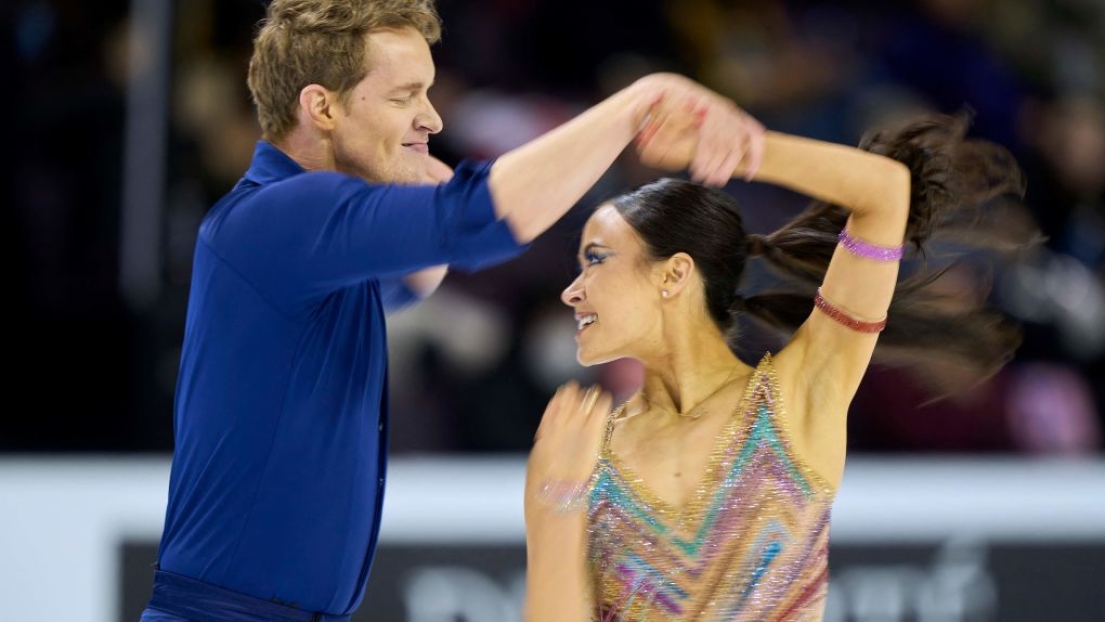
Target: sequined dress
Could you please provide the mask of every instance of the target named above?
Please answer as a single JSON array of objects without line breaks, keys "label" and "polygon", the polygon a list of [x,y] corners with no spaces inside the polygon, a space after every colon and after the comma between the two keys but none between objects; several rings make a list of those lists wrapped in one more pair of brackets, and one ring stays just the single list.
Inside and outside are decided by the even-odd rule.
[{"label": "sequined dress", "polygon": [[610,451],[608,433],[588,505],[589,561],[598,606],[594,619],[605,622],[670,621],[820,621],[823,615],[828,581],[827,553],[833,488],[797,458],[788,439],[772,357],[767,353],[755,369],[739,405],[719,437],[693,500],[681,509],[669,506],[649,490],[644,482]]}]

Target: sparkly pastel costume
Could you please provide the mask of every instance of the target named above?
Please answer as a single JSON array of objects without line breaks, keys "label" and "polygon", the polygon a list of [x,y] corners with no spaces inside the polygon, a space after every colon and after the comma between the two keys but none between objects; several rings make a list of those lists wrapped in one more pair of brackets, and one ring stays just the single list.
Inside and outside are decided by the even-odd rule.
[{"label": "sparkly pastel costume", "polygon": [[590,569],[598,604],[598,621],[821,621],[824,609],[828,577],[827,559],[831,502],[836,492],[821,478],[798,460],[789,442],[772,360],[768,353],[750,378],[740,405],[723,430],[693,500],[682,510],[668,505],[648,490],[644,482],[609,450],[609,431],[591,493],[588,513]]}]

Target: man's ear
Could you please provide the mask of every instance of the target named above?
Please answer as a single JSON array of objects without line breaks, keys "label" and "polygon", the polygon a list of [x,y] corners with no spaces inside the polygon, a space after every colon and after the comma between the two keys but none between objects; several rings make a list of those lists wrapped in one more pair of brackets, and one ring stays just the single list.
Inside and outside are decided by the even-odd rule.
[{"label": "man's ear", "polygon": [[332,92],[318,84],[309,84],[301,90],[299,96],[299,104],[300,120],[320,130],[328,131],[335,128],[334,108],[337,103],[337,94]]}]

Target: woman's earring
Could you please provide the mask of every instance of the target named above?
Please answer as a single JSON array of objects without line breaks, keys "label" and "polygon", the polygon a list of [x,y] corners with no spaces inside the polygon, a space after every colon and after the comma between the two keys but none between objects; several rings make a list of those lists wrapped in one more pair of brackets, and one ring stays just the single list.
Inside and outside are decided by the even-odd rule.
[{"label": "woman's earring", "polygon": [[662,290],[662,297],[667,298],[670,296],[670,292],[669,291],[665,289],[666,290]]}]

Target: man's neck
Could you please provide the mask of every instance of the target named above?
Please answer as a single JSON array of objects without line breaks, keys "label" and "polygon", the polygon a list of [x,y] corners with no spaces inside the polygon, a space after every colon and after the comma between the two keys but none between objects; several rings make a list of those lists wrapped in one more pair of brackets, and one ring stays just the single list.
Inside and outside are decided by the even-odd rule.
[{"label": "man's neck", "polygon": [[293,131],[278,141],[269,141],[307,171],[330,171],[337,170],[332,151],[328,141],[301,131]]}]

